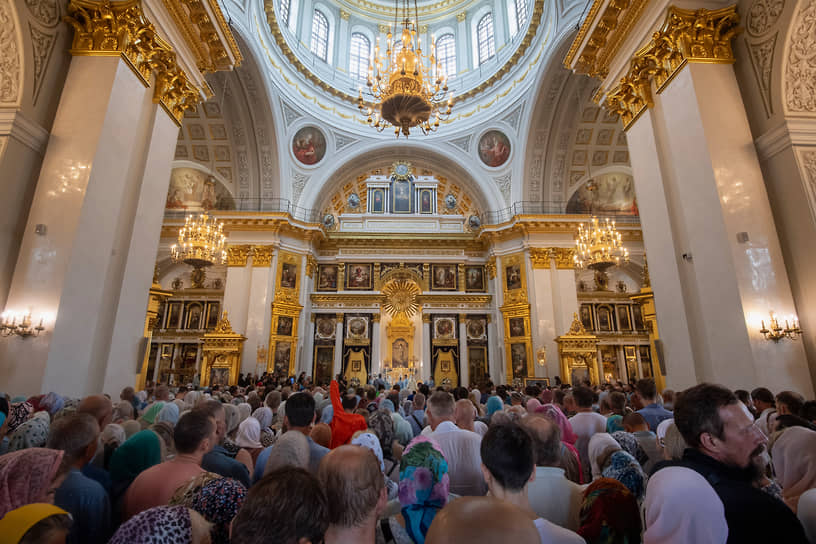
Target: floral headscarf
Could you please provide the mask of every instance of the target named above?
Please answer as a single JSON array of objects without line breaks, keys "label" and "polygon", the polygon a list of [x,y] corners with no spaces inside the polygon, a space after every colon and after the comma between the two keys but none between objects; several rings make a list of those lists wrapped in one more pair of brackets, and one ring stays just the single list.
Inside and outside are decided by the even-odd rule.
[{"label": "floral headscarf", "polygon": [[40,448],[45,446],[48,438],[50,423],[50,418],[47,411],[36,412],[34,416],[18,426],[11,436],[9,443],[8,451],[11,452],[29,448]]},{"label": "floral headscarf", "polygon": [[11,403],[8,419],[9,420],[7,429],[10,434],[18,427],[30,418],[34,411],[34,408],[32,404],[28,402]]},{"label": "floral headscarf", "polygon": [[646,488],[646,476],[637,460],[629,454],[621,450],[612,454],[608,463],[601,473],[604,478],[612,478],[620,482],[627,487],[637,500],[640,500]]},{"label": "floral headscarf", "polygon": [[426,534],[436,514],[447,502],[450,483],[448,464],[440,447],[433,439],[420,436],[411,441],[403,453],[400,466],[399,500],[402,507],[401,512],[404,519],[406,532],[416,544],[424,544]]},{"label": "floral headscarf", "polygon": [[206,518],[206,520],[214,524],[211,532],[212,544],[229,544],[229,526],[244,502],[247,492],[243,484],[231,478],[220,478],[209,481],[201,488],[200,492],[193,497],[191,507]]},{"label": "floral headscarf", "polygon": [[641,542],[641,520],[637,502],[632,493],[622,484],[616,480],[608,478],[600,478],[589,485],[585,491],[580,513],[580,526],[577,532],[589,544],[607,544],[611,543],[634,544]]},{"label": "floral headscarf", "polygon": [[612,437],[620,444],[621,448],[632,456],[642,465],[648,462],[648,456],[643,449],[633,434],[623,431],[618,431],[611,434]]},{"label": "floral headscarf", "polygon": [[119,528],[108,544],[162,544],[170,542],[177,544],[192,544],[192,523],[189,510],[184,506],[159,506],[144,511],[133,517]]},{"label": "floral headscarf", "polygon": [[378,437],[383,453],[385,457],[391,457],[392,453],[392,446],[394,439],[394,423],[389,413],[383,410],[372,413],[369,417],[368,424],[370,430]]},{"label": "floral headscarf", "polygon": [[47,496],[54,478],[59,468],[64,451],[41,448],[29,448],[0,456],[0,518],[10,511],[27,504],[41,502],[50,502]]}]

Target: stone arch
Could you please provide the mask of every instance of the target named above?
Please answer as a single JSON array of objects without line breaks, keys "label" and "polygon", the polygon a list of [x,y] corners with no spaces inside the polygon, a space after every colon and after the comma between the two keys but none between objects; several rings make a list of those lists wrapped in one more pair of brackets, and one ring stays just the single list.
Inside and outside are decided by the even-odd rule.
[{"label": "stone arch", "polygon": [[22,91],[24,84],[24,59],[23,54],[24,48],[21,30],[21,25],[12,0],[0,0],[0,106],[8,106],[19,107],[21,103]]}]

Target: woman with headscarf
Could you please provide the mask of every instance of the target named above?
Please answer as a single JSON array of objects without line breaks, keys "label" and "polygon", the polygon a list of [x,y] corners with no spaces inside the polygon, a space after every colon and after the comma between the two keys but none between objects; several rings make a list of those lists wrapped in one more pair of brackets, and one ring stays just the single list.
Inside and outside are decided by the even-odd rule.
[{"label": "woman with headscarf", "polygon": [[163,458],[167,459],[172,458],[176,455],[174,432],[174,428],[169,422],[158,422],[148,427],[148,429],[156,433],[162,441],[163,451]]},{"label": "woman with headscarf", "polygon": [[31,448],[6,454],[0,457],[0,518],[10,511],[27,504],[36,503],[46,503],[53,504],[55,490],[59,487],[67,474],[67,470],[62,470],[61,463],[64,451],[41,448]]},{"label": "woman with headscarf", "polygon": [[245,420],[250,416],[252,412],[252,408],[250,404],[243,402],[238,405],[239,415],[239,424]]},{"label": "woman with headscarf", "polygon": [[120,424],[107,424],[100,434],[99,443],[102,449],[102,465],[105,470],[109,469],[110,460],[113,454],[119,446],[127,440],[124,428]]},{"label": "woman with headscarf", "polygon": [[165,422],[174,427],[178,421],[180,414],[178,406],[171,402],[170,403],[166,403],[158,413],[155,419],[155,423]]},{"label": "woman with headscarf", "polygon": [[379,461],[381,470],[386,484],[387,495],[389,501],[397,498],[398,492],[398,484],[389,478],[385,473],[385,466],[381,446],[378,437],[373,433],[369,431],[358,431],[351,441],[351,445],[361,446],[370,449],[375,455]]},{"label": "woman with headscarf", "polygon": [[600,478],[588,486],[584,493],[584,497],[580,513],[580,526],[577,532],[583,537],[588,544],[606,544],[610,543],[631,544],[637,544],[641,542],[641,519],[637,501],[634,496],[623,484],[616,480],[608,478]]},{"label": "woman with headscarf", "polygon": [[0,541],[4,544],[38,544],[42,542],[49,543],[65,543],[73,522],[70,514],[61,508],[48,503],[32,503],[10,511],[0,519]]},{"label": "woman with headscarf", "polygon": [[11,434],[9,442],[8,452],[12,452],[28,448],[41,448],[45,446],[47,441],[50,427],[50,418],[48,412],[44,411],[39,411],[26,421],[17,427],[15,431]]},{"label": "woman with headscarf", "polygon": [[134,412],[132,403],[128,401],[121,401],[114,405],[112,416],[112,423],[121,423],[134,418]]},{"label": "woman with headscarf", "polygon": [[156,418],[163,407],[164,407],[165,403],[161,401],[156,401],[147,408],[144,413],[139,419],[143,429],[146,429],[156,421]]},{"label": "woman with headscarf", "polygon": [[212,544],[230,544],[229,531],[230,524],[240,509],[245,499],[247,491],[243,484],[231,478],[217,478],[205,484],[198,493],[193,496],[191,502],[188,506],[203,516],[208,522],[212,523],[211,536]]},{"label": "woman with headscarf", "polygon": [[426,535],[436,515],[448,503],[450,480],[448,469],[448,464],[440,447],[433,439],[421,436],[410,442],[403,455],[400,465],[400,475],[398,496],[401,508],[400,514],[388,519],[388,528],[397,543],[410,542],[417,544],[424,544]]},{"label": "woman with headscarf", "polygon": [[254,411],[251,416],[257,420],[260,424],[261,431],[260,436],[260,441],[263,447],[267,447],[273,444],[275,440],[275,431],[270,427],[273,423],[274,417],[273,411],[268,406],[262,406]]},{"label": "woman with headscarf", "polygon": [[644,505],[644,516],[646,528],[644,535],[644,544],[686,544],[691,543],[726,544],[728,536],[728,527],[725,516],[723,503],[710,484],[697,472],[688,468],[676,466],[663,468],[654,473],[647,486]]},{"label": "woman with headscarf", "polygon": [[601,472],[602,477],[615,479],[625,485],[634,496],[638,503],[642,500],[646,487],[647,477],[638,461],[624,450],[613,452]]},{"label": "woman with headscarf", "polygon": [[816,432],[803,427],[789,427],[782,431],[774,442],[771,451],[771,455],[778,482],[782,489],[782,497],[784,501],[793,511],[797,512],[799,499],[802,494],[810,489],[816,487]]},{"label": "woman with headscarf", "polygon": [[12,402],[8,417],[7,431],[9,434],[13,433],[16,429],[18,427],[30,418],[34,412],[34,408],[31,403],[23,401],[25,402]]},{"label": "woman with headscarf", "polygon": [[379,410],[370,415],[368,423],[369,430],[379,439],[384,461],[384,473],[395,482],[399,481],[399,464],[394,457],[393,443],[394,441],[394,421],[386,410]]},{"label": "woman with headscarf", "polygon": [[126,440],[135,434],[141,431],[141,425],[138,421],[134,420],[128,420],[121,423],[121,425],[125,432]]},{"label": "woman with headscarf", "polygon": [[649,462],[649,458],[633,434],[625,431],[617,431],[610,434],[616,440],[623,450],[627,452],[639,462],[643,467]]},{"label": "woman with headscarf", "polygon": [[500,397],[496,396],[492,396],[487,400],[486,407],[486,413],[487,423],[489,424],[490,420],[495,413],[504,410],[504,405]]},{"label": "woman with headscarf", "polygon": [[201,514],[184,506],[159,506],[144,511],[134,516],[120,527],[109,542],[109,544],[157,544],[162,543],[185,544],[199,544],[210,541],[211,524],[205,520]]},{"label": "woman with headscarf", "polygon": [[560,408],[553,404],[546,404],[536,409],[536,414],[541,414],[560,427],[561,431],[562,443],[562,451],[561,453],[562,461],[561,465],[568,479],[578,484],[584,484],[581,461],[577,450],[574,445],[577,440],[577,436],[574,432],[570,423]]},{"label": "woman with headscarf", "polygon": [[149,468],[162,462],[163,458],[162,442],[158,435],[151,430],[143,430],[133,435],[117,448],[111,457],[109,467],[112,485],[111,494],[111,503],[115,507],[124,495],[130,485],[140,473]]},{"label": "woman with headscarf", "polygon": [[53,416],[65,406],[65,399],[61,396],[53,392],[50,392],[42,397],[39,404],[39,410],[43,410],[48,412],[50,416]]},{"label": "woman with headscarf", "polygon": [[253,417],[250,417],[240,423],[235,441],[236,445],[245,450],[251,455],[252,467],[248,467],[250,474],[253,472],[254,466],[258,456],[263,449],[263,447],[260,441],[261,429],[259,421]]},{"label": "woman with headscarf", "polygon": [[526,408],[528,414],[533,414],[537,412],[535,411],[543,405],[540,402],[537,398],[531,398],[527,401]]},{"label": "woman with headscarf", "polygon": [[588,458],[590,462],[592,480],[602,477],[602,471],[607,464],[611,455],[616,452],[622,450],[620,445],[609,433],[597,433],[591,437],[588,446]]},{"label": "woman with headscarf", "polygon": [[[395,438],[401,450],[405,446],[413,439],[413,430],[410,424],[403,416],[395,412],[390,415],[394,424]],[[396,451],[394,453],[395,457],[399,457]]]}]

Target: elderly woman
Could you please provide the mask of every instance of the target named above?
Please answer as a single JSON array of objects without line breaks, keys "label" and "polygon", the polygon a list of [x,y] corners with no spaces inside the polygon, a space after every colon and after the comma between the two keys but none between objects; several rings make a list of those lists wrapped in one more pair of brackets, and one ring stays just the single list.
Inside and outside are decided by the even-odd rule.
[{"label": "elderly woman", "polygon": [[641,536],[641,519],[637,501],[632,493],[619,481],[609,478],[599,478],[588,486],[584,493],[584,497],[580,513],[580,526],[577,532],[589,544],[605,544],[610,542],[621,543],[639,543]]},{"label": "elderly woman", "polygon": [[199,513],[184,506],[160,506],[143,511],[130,519],[119,528],[108,544],[154,544],[160,542],[194,544],[203,544],[211,541],[210,536],[211,524],[204,519]]},{"label": "elderly woman", "polygon": [[62,483],[67,475],[67,467],[60,467],[64,452],[42,448],[31,448],[17,451],[0,456],[0,518],[10,511],[25,505],[33,503],[46,503],[53,504],[54,492]]},{"label": "elderly woman", "polygon": [[389,501],[397,498],[398,492],[398,484],[389,478],[385,473],[385,466],[381,446],[378,437],[373,433],[369,431],[358,431],[351,440],[351,444],[367,448],[373,452],[379,461],[381,470],[386,483],[386,488]]},{"label": "elderly woman", "polygon": [[111,501],[114,506],[124,495],[130,485],[140,473],[149,468],[162,462],[164,455],[163,442],[153,430],[143,430],[133,435],[117,448],[110,460],[110,473],[112,484]]},{"label": "elderly woman", "polygon": [[642,499],[646,485],[646,476],[641,467],[640,463],[631,455],[622,449],[619,443],[608,433],[599,433],[592,436],[589,443],[588,449],[593,481],[602,478],[611,478],[617,480],[628,488],[638,502]]},{"label": "elderly woman", "polygon": [[789,427],[781,432],[774,442],[771,451],[774,468],[779,482],[782,488],[782,497],[784,501],[793,511],[797,513],[800,496],[808,490],[816,487],[816,432],[804,427]]},{"label": "elderly woman", "polygon": [[34,416],[17,427],[10,437],[8,451],[11,452],[28,448],[40,448],[45,446],[47,441],[50,425],[50,417],[47,411],[41,411],[34,414]]},{"label": "elderly woman", "polygon": [[189,494],[185,494],[179,501],[173,500],[171,504],[185,506],[192,509],[202,515],[208,522],[212,523],[211,538],[213,544],[229,544],[229,525],[241,507],[247,494],[247,490],[242,483],[230,478],[215,477],[209,479],[202,485]]},{"label": "elderly woman", "polygon": [[291,467],[302,468],[308,470],[310,458],[310,453],[308,441],[302,433],[298,431],[290,431],[283,434],[276,442],[270,453],[265,469],[264,474],[268,474],[284,467]]},{"label": "elderly woman", "polygon": [[378,410],[370,415],[368,423],[369,429],[379,439],[384,460],[384,473],[395,482],[399,481],[399,464],[394,455],[394,444],[395,430],[393,420],[388,412],[384,410]]},{"label": "elderly woman", "polygon": [[260,441],[263,446],[267,447],[273,444],[275,440],[275,432],[271,427],[273,423],[274,417],[273,411],[268,406],[262,406],[252,413],[251,417],[257,419],[260,424],[261,431],[260,436]]},{"label": "elderly woman", "polygon": [[254,466],[258,456],[263,449],[263,447],[260,441],[261,431],[260,424],[257,419],[250,417],[240,423],[235,442],[238,447],[250,454],[252,466],[248,466],[250,474],[253,472]]}]

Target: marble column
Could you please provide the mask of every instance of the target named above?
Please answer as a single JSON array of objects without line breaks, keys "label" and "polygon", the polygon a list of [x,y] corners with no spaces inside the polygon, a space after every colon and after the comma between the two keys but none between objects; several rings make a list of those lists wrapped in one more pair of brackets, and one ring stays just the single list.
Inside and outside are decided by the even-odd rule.
[{"label": "marble column", "polygon": [[381,363],[381,314],[376,313],[372,315],[371,364],[371,374],[370,379],[373,375],[375,377],[382,372]]},{"label": "marble column", "polygon": [[[230,323],[234,331],[245,335],[247,325],[252,266],[248,256],[252,246],[246,245],[230,245],[228,249],[228,263],[222,309],[227,312]],[[241,373],[255,373],[257,365],[257,349],[258,345],[254,344],[247,346],[245,341],[245,348],[256,350],[254,354],[249,358],[242,356]],[[269,348],[266,341],[260,345],[265,345]]]},{"label": "marble column", "polygon": [[495,385],[506,383],[506,375],[504,358],[505,356],[503,332],[503,324],[500,311],[496,311],[488,315],[488,346],[489,370],[491,379]]},{"label": "marble column", "polygon": [[248,269],[247,286],[248,295],[246,310],[246,325],[243,333],[247,338],[243,345],[242,362],[242,372],[253,372],[257,364],[257,347],[266,345],[269,349],[269,337],[271,321],[271,305],[274,294],[274,287],[277,252],[273,253],[273,246],[256,246],[253,250],[251,265]]},{"label": "marble column", "polygon": [[460,355],[459,359],[460,363],[460,371],[459,382],[460,386],[467,387],[469,386],[469,364],[467,346],[467,332],[466,328],[467,318],[467,314],[459,314],[459,351]]},{"label": "marble column", "polygon": [[431,377],[432,371],[433,359],[431,337],[431,315],[427,314],[423,314],[422,319],[423,323],[422,332],[422,348],[423,352],[422,357],[422,362],[421,381],[425,382]]},{"label": "marble column", "polygon": [[306,322],[304,334],[300,343],[304,346],[302,357],[302,364],[301,369],[297,372],[306,371],[308,375],[314,379],[314,347],[315,325],[315,314],[310,311]]},{"label": "marble column", "polygon": [[333,378],[342,371],[343,342],[343,332],[344,314],[337,312],[336,317],[337,323],[336,328],[335,351],[334,355]]},{"label": "marble column", "polygon": [[[136,232],[150,216],[161,215],[162,198],[141,197],[141,190],[154,190],[163,196],[169,179],[170,161],[168,150],[150,146],[150,138],[156,137],[171,148],[178,128],[161,117],[166,115],[152,100],[152,93],[119,57],[73,57],[61,96],[27,221],[5,309],[14,314],[31,314],[36,324],[42,315],[46,332],[35,338],[9,337],[0,342],[0,375],[6,376],[5,388],[25,395],[54,390],[73,397],[103,390],[117,311],[131,319],[131,313],[140,313],[129,332],[118,335],[134,348],[140,342],[155,253],[156,235],[150,240],[137,240]],[[108,393],[118,395],[120,388],[135,383],[138,355],[133,355],[111,374]],[[128,250],[148,254],[141,263],[128,259]],[[120,308],[120,302],[138,304],[133,309]],[[131,301],[130,291],[141,293],[139,301]],[[147,175],[163,180],[144,179]]]}]

